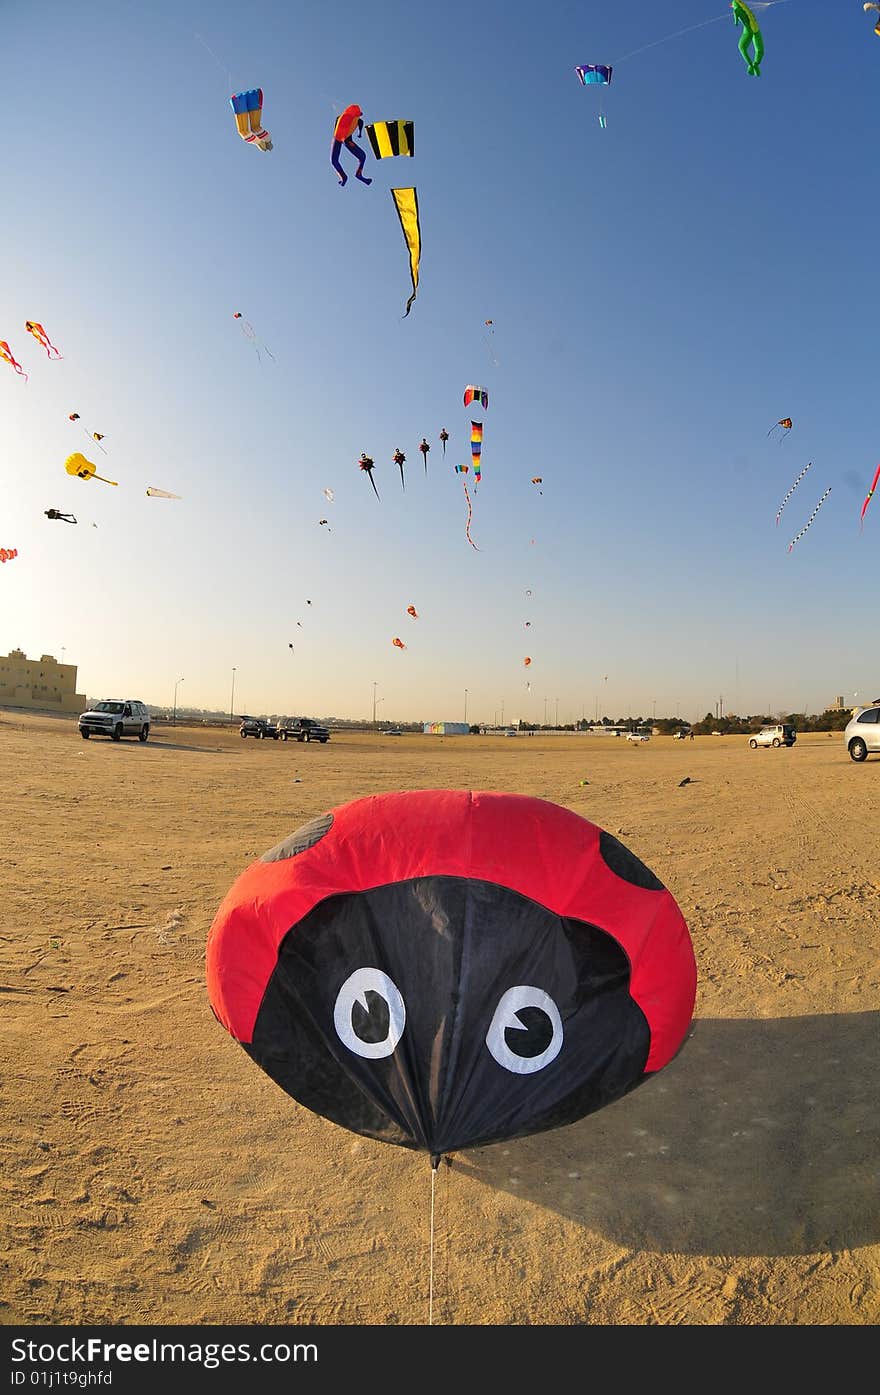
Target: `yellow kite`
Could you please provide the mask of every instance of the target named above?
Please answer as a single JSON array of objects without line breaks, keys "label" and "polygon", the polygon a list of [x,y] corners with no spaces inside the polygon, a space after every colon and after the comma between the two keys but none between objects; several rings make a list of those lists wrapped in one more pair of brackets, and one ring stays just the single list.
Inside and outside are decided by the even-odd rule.
[{"label": "yellow kite", "polygon": [[413,186],[409,188],[391,188],[391,193],[399,219],[410,257],[410,265],[413,290],[407,302],[404,318],[408,315],[417,293],[418,286],[421,245],[421,235],[417,191]]}]

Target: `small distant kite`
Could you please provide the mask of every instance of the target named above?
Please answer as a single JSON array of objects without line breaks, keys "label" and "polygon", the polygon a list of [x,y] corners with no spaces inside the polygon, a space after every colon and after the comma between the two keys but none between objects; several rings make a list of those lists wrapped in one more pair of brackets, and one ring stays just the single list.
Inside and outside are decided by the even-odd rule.
[{"label": "small distant kite", "polygon": [[769,437],[778,426],[783,429],[779,438],[780,442],[785,438],[792,428],[793,422],[791,418],[783,418],[776,422],[770,429],[767,434]]},{"label": "small distant kite", "polygon": [[329,521],[325,518],[323,518],[318,521],[320,526],[328,526],[328,532],[332,532],[332,530],[329,526]]},{"label": "small distant kite", "polygon": [[418,618],[418,613],[414,605],[409,605],[407,608],[407,613],[413,618]]},{"label": "small distant kite", "polygon": [[863,3],[863,12],[868,13],[872,10],[878,12],[878,19],[873,30],[876,35],[880,36],[880,4],[874,3]]},{"label": "small distant kite", "polygon": [[6,548],[0,548],[0,563],[4,563],[17,557],[18,553],[17,548],[8,549]]},{"label": "small distant kite", "polygon": [[878,465],[871,484],[861,509],[860,516],[860,531],[861,531],[865,514],[869,503],[880,479],[880,465]]},{"label": "small distant kite", "polygon": [[78,521],[74,515],[62,512],[54,508],[44,511],[46,517],[51,520],[64,521],[75,525]]},{"label": "small distant kite", "polygon": [[488,391],[480,386],[468,385],[465,390],[463,400],[464,406],[468,406],[473,402],[479,402],[485,411],[488,407]]},{"label": "small distant kite", "polygon": [[382,121],[368,124],[365,129],[375,159],[414,155],[414,121],[397,120],[395,121]]},{"label": "small distant kite", "polygon": [[407,648],[406,644],[398,637],[394,637],[392,640],[392,644],[396,647],[403,650]]},{"label": "small distant kite", "polygon": [[409,253],[412,288],[412,292],[406,303],[404,318],[408,316],[418,290],[421,243],[421,234],[417,190],[413,187],[406,188],[391,188],[391,193],[399,219],[405,242]]},{"label": "small distant kite", "polygon": [[228,100],[234,115],[239,135],[247,143],[254,145],[263,151],[271,151],[273,147],[269,132],[262,127],[261,120],[263,101],[263,89],[253,89],[232,95]]},{"label": "small distant kite", "polygon": [[405,483],[403,467],[406,459],[405,454],[398,448],[394,451],[393,460],[398,466],[400,474],[403,489],[405,490]]},{"label": "small distant kite", "polygon": [[5,341],[0,341],[0,357],[10,365],[16,372],[19,376],[23,376],[27,383],[28,375],[15,358],[10,348],[9,344]]},{"label": "small distant kite", "polygon": [[823,494],[811,514],[803,529],[793,538],[788,547],[789,554],[794,546],[810,527],[825,500],[831,492],[830,486]]},{"label": "small distant kite", "polygon": [[[418,448],[423,455],[425,474],[427,474],[427,456],[431,446],[423,436]],[[445,453],[445,442],[444,444],[444,455]]]},{"label": "small distant kite", "polygon": [[531,622],[527,620],[527,621],[524,622],[524,627],[527,628],[531,627]]},{"label": "small distant kite", "polygon": [[340,163],[340,156],[343,145],[358,158],[358,165],[355,178],[368,185],[372,183],[372,179],[364,176],[363,169],[367,157],[365,151],[357,145],[353,138],[355,130],[361,136],[364,126],[362,109],[357,104],[351,104],[341,114],[336,121],[331,152],[331,164],[337,174],[340,187],[344,187],[348,178]]},{"label": "small distant kite", "polygon": [[779,507],[776,517],[777,526],[782,513],[787,502],[794,492],[810,468],[812,462],[809,462],[799,474],[785,495]]},{"label": "small distant kite", "polygon": [[483,433],[483,423],[471,420],[471,452],[475,478],[475,489],[481,478],[481,456]]},{"label": "small distant kite", "polygon": [[[91,432],[84,426],[81,427],[88,439],[97,443],[103,454],[107,454],[106,449],[100,444],[103,439],[105,433]],[[72,422],[80,421],[80,414],[76,412],[70,413],[68,419]]]},{"label": "small distant kite", "polygon": [[[543,478],[539,476],[531,477],[531,483],[540,486],[543,482]],[[539,494],[543,495],[543,490],[539,489]]]},{"label": "small distant kite", "polygon": [[[233,312],[233,318],[241,322],[240,325],[242,332],[252,343],[260,363],[262,362],[260,354],[260,348],[255,331],[248,321],[243,320],[242,312]],[[274,356],[265,344],[262,344],[263,351],[274,361]]]},{"label": "small distant kite", "polygon": [[445,459],[446,448],[446,444],[449,438],[449,434],[445,428],[441,428],[439,439],[441,441],[443,448],[443,454]]},{"label": "small distant kite", "polygon": [[367,474],[377,499],[380,498],[375,482],[372,475],[372,471],[374,468],[374,460],[362,452],[358,462],[360,469]]},{"label": "small distant kite", "polygon": [[67,457],[65,464],[65,468],[68,474],[86,480],[94,478],[115,486],[119,483],[97,474],[95,465],[84,457],[81,453],[77,452]]},{"label": "small distant kite", "polygon": [[182,497],[155,487],[148,487],[145,494],[149,497],[156,497],[175,500],[179,500]]},{"label": "small distant kite", "polygon": [[734,22],[742,26],[742,32],[738,44],[740,52],[747,65],[748,75],[760,76],[760,64],[764,55],[764,42],[756,17],[750,8],[740,0],[731,0]]},{"label": "small distant kite", "polygon": [[334,491],[330,488],[326,488],[322,491],[324,496],[329,502],[333,502],[334,498]]},{"label": "small distant kite", "polygon": [[35,322],[25,321],[25,329],[36,338],[39,343],[46,349],[47,357],[51,359],[61,359],[63,356],[57,348],[51,342],[45,330],[39,323]]},{"label": "small distant kite", "polygon": [[523,661],[524,666],[527,667],[531,665],[532,661],[531,656],[526,656]]},{"label": "small distant kite", "polygon": [[[604,86],[610,85],[612,78],[612,66],[603,64],[588,64],[576,66],[575,71],[582,85],[587,86],[597,85]],[[598,116],[598,121],[600,128],[607,129],[607,118],[604,109],[600,109]]]}]

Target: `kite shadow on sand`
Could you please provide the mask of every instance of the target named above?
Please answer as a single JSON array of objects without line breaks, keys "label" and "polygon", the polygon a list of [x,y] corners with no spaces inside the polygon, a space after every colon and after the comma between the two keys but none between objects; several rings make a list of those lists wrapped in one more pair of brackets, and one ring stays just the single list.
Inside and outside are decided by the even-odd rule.
[{"label": "kite shadow on sand", "polygon": [[875,1068],[880,1013],[865,1012],[767,1020],[695,1019],[682,1052],[662,1073],[617,1102],[566,1127],[453,1155],[452,1169],[580,1223],[626,1248],[680,1254],[762,1256],[851,1249],[880,1242],[880,1194],[875,1176],[880,1149],[880,1078]]}]

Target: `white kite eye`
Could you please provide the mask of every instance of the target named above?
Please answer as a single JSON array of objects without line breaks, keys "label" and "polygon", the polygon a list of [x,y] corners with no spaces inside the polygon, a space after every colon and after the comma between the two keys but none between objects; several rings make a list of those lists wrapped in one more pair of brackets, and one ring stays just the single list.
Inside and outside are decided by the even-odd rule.
[{"label": "white kite eye", "polygon": [[554,1000],[542,989],[529,985],[517,985],[506,991],[499,1002],[486,1036],[486,1044],[495,1061],[508,1071],[518,1075],[530,1074],[542,1069],[554,1060],[563,1046],[563,1029],[561,1017]]},{"label": "white kite eye", "polygon": [[382,970],[366,966],[351,974],[339,990],[334,1007],[334,1026],[341,1041],[349,1050],[366,1059],[380,1059],[393,1053],[403,1033],[406,1017],[403,998],[393,981]]}]

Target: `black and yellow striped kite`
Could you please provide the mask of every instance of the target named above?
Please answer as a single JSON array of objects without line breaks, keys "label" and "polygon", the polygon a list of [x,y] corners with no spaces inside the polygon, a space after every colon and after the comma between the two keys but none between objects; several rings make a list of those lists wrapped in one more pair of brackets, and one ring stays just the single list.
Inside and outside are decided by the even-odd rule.
[{"label": "black and yellow striped kite", "polygon": [[366,125],[365,129],[374,155],[376,159],[401,156],[414,156],[414,122],[399,120],[396,121],[381,121]]},{"label": "black and yellow striped kite", "polygon": [[419,276],[419,266],[421,246],[421,234],[417,193],[414,187],[407,188],[391,188],[391,193],[399,219],[410,257],[410,266],[413,290],[407,302],[404,318],[408,315],[417,293]]}]

